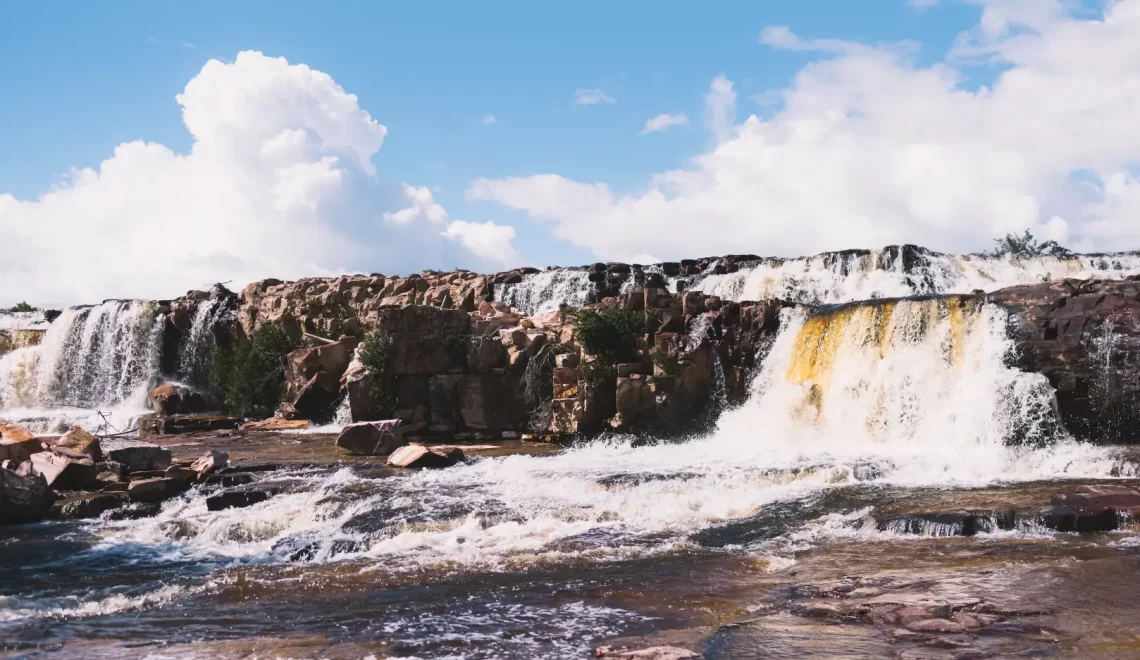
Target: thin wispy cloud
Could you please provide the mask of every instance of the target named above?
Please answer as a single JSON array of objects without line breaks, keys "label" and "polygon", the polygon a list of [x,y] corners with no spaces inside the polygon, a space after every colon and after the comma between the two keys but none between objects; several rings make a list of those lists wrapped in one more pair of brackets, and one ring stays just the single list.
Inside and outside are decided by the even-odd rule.
[{"label": "thin wispy cloud", "polygon": [[493,124],[497,122],[495,115],[489,113],[485,113],[481,121],[482,124],[487,125]]},{"label": "thin wispy cloud", "polygon": [[177,42],[179,46],[189,49],[193,49],[198,48],[196,44],[189,41],[181,40]]},{"label": "thin wispy cloud", "polygon": [[575,105],[582,105],[611,104],[616,103],[616,99],[597,88],[585,89],[587,88],[580,88],[575,91],[574,102]]},{"label": "thin wispy cloud", "polygon": [[673,127],[687,125],[689,121],[688,117],[684,114],[677,114],[675,115],[666,113],[658,115],[647,120],[640,135],[645,135],[649,133],[663,132]]}]

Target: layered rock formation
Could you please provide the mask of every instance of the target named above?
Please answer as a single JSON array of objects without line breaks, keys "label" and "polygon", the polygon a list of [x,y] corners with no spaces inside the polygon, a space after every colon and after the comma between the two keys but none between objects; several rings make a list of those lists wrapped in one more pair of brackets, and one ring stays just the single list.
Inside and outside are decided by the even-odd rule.
[{"label": "layered rock formation", "polygon": [[988,300],[1011,310],[1011,332],[1019,348],[1017,361],[1020,368],[1045,374],[1055,389],[1062,420],[1070,432],[1080,439],[1104,443],[1140,442],[1140,276],[1122,280],[1066,280],[1007,288],[988,295]]}]

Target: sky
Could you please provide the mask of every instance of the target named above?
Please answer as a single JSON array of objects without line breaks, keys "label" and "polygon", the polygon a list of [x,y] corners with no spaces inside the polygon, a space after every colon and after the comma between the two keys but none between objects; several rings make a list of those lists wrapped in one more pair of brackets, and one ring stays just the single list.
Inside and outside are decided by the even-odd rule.
[{"label": "sky", "polygon": [[363,272],[395,274],[461,267],[484,271],[608,261],[648,262],[731,253],[783,256],[910,242],[945,251],[982,251],[999,235],[1026,230],[1086,252],[1140,248],[1140,0],[1082,3],[1075,0],[824,0],[687,3],[631,2],[233,2],[156,0],[82,3],[45,0],[0,3],[0,246],[0,306],[23,300],[52,307],[115,297],[167,298],[224,281],[235,289],[253,280]]}]

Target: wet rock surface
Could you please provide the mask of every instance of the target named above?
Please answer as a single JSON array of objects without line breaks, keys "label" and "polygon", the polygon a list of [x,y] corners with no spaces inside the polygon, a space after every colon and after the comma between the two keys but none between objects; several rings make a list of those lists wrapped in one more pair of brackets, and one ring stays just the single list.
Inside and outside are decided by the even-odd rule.
[{"label": "wet rock surface", "polygon": [[1140,441],[1140,278],[1132,277],[1123,280],[1065,280],[1007,288],[987,295],[988,300],[1013,311],[1011,330],[1020,350],[1020,367],[1044,374],[1056,390],[1061,417],[1067,428],[1079,438],[1094,442],[1112,443]]}]

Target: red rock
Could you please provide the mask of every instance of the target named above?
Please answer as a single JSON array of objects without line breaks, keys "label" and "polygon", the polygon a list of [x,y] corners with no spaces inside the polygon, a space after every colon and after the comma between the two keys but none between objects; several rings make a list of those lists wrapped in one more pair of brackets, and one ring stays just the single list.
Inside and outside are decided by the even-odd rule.
[{"label": "red rock", "polygon": [[196,473],[198,480],[202,480],[208,477],[215,471],[224,467],[228,464],[228,455],[224,452],[213,450],[209,450],[202,456],[197,459],[191,464],[190,469]]},{"label": "red rock", "polygon": [[97,481],[98,469],[92,461],[78,460],[48,452],[42,452],[33,455],[31,459],[33,469],[35,473],[43,477],[48,486],[56,490],[80,490],[92,485]]},{"label": "red rock", "polygon": [[72,426],[69,431],[56,442],[52,449],[66,448],[88,457],[95,462],[102,462],[102,453],[99,439],[78,426]]},{"label": "red rock", "polygon": [[414,468],[438,468],[449,467],[459,462],[464,456],[462,450],[456,447],[432,449],[419,445],[408,445],[398,449],[389,456],[388,465],[397,467]]},{"label": "red rock", "polygon": [[336,440],[336,445],[352,453],[362,455],[389,455],[406,444],[400,429],[401,419],[369,422],[362,422],[346,425]]}]

